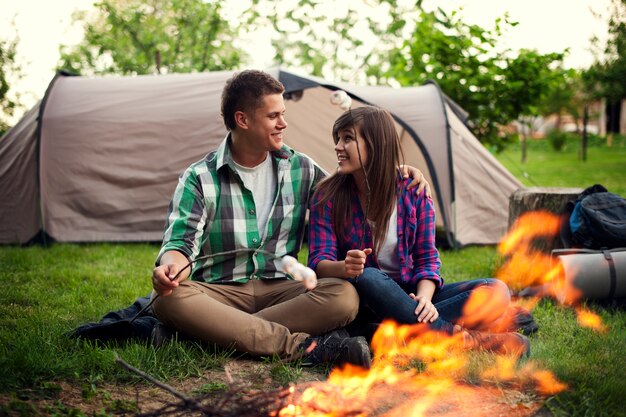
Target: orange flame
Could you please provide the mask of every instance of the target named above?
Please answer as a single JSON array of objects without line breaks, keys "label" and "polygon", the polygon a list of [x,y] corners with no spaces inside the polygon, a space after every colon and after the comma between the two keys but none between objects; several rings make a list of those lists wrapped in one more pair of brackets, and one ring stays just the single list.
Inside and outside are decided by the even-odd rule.
[{"label": "orange flame", "polygon": [[[349,365],[334,369],[326,382],[307,387],[298,399],[280,411],[279,417],[314,416],[365,416],[371,414],[390,416],[460,415],[459,408],[467,407],[468,400],[475,407],[469,415],[492,415],[492,407],[506,407],[497,399],[503,394],[495,394],[485,384],[506,384],[512,387],[530,386],[541,392],[558,392],[559,387],[565,389],[548,370],[540,375],[531,361],[521,366],[516,355],[496,356],[492,367],[477,375],[482,384],[474,380],[469,384],[472,363],[470,354],[463,346],[462,333],[449,335],[433,331],[423,324],[409,325],[398,325],[390,320],[381,324],[372,341],[374,356],[372,368],[368,370]],[[449,410],[440,411],[442,404],[448,404]],[[493,396],[491,401],[484,400],[485,395]],[[386,409],[382,415],[378,407]]]},{"label": "orange flame", "polygon": [[499,269],[496,276],[508,284],[512,289],[517,290],[531,286],[541,285],[551,281],[559,276],[555,272],[551,272],[553,268],[551,257],[537,248],[537,242],[554,239],[560,228],[560,218],[552,213],[539,211],[524,213],[518,218],[510,231],[498,245],[498,252],[508,258],[506,263]]},{"label": "orange flame", "polygon": [[608,327],[603,323],[601,318],[595,313],[580,307],[576,309],[577,316],[577,320],[580,325],[584,327],[590,328],[600,333],[605,333],[608,331]]},{"label": "orange flame", "polygon": [[[535,408],[509,406],[502,400],[507,388],[530,389],[542,395],[553,395],[568,388],[549,371],[540,369],[531,360],[521,364],[515,354],[490,356],[493,364],[482,366],[478,376],[472,367],[476,365],[477,353],[470,354],[464,347],[463,332],[448,335],[431,330],[424,324],[400,325],[387,320],[381,324],[372,341],[374,356],[372,368],[367,370],[349,365],[332,370],[327,381],[306,388],[301,395],[279,413],[279,417],[314,416],[366,416],[371,414],[389,416],[408,416],[443,415],[448,416],[531,415],[541,406],[538,401]],[[547,212],[532,212],[522,215],[497,248],[507,259],[496,275],[514,289],[537,285],[545,286],[545,295],[550,295],[573,304],[581,297],[565,280],[563,266],[537,248],[536,240],[552,240],[559,230],[560,218]],[[533,309],[539,298],[514,300],[513,307],[507,307],[509,300],[499,299],[490,291],[477,290],[470,298],[463,309],[466,320],[463,325],[497,332],[509,328],[517,308]],[[578,316],[581,323],[597,329],[602,329],[600,318],[588,312],[580,311]],[[500,318],[493,324],[484,327],[483,323],[492,323],[495,318]]]}]

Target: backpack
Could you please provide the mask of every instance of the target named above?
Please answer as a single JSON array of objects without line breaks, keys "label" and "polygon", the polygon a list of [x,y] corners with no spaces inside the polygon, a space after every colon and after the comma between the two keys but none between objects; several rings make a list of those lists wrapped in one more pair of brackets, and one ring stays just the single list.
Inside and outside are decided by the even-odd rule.
[{"label": "backpack", "polygon": [[566,216],[569,212],[569,219],[563,222],[561,230],[561,237],[566,248],[608,249],[622,247],[626,247],[626,199],[616,194],[608,192],[602,185],[597,184],[584,190],[575,201],[569,202],[566,207]]}]

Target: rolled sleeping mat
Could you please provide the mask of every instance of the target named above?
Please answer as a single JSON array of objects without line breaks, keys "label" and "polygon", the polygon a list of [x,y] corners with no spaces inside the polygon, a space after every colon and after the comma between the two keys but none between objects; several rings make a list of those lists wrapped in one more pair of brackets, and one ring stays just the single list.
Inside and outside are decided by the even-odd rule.
[{"label": "rolled sleeping mat", "polygon": [[580,297],[587,299],[606,299],[626,297],[626,248],[599,251],[583,250],[556,250],[551,253],[557,256],[557,260],[562,264],[565,282],[564,289],[561,293],[556,295],[560,301],[576,299]]}]

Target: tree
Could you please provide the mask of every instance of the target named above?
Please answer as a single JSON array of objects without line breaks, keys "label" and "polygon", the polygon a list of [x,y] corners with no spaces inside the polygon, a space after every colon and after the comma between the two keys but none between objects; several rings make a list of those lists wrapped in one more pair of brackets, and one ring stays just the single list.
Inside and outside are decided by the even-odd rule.
[{"label": "tree", "polygon": [[[619,108],[618,104],[626,97],[626,0],[612,0],[611,14],[609,18],[609,38],[606,45],[589,69],[583,73],[583,78],[590,96],[597,99],[606,99],[610,108]],[[619,121],[619,116],[615,115],[614,119]]]},{"label": "tree", "polygon": [[198,0],[104,0],[96,4],[97,14],[93,19],[83,12],[75,16],[75,20],[84,22],[85,34],[81,43],[73,47],[61,45],[61,61],[59,68],[73,73],[92,74],[114,73],[119,74],[144,74],[222,70],[236,68],[245,55],[232,44],[239,33],[229,25],[222,15],[221,2],[206,2]]},{"label": "tree", "polygon": [[271,42],[275,52],[274,60],[276,64],[285,64],[301,69],[312,75],[338,80],[351,80],[358,73],[368,49],[363,40],[372,36],[364,18],[374,8],[364,0],[360,5],[353,2],[339,2],[331,0],[300,0],[287,6],[286,1],[260,0],[253,0],[246,12],[246,25],[251,32],[268,27],[272,29]]},{"label": "tree", "polygon": [[9,122],[5,119],[12,116],[16,110],[20,107],[19,96],[10,95],[10,88],[9,81],[21,78],[21,67],[15,62],[16,54],[16,50],[18,39],[10,40],[4,40],[0,39],[0,116],[3,116],[0,120],[0,137],[10,128]]},{"label": "tree", "polygon": [[407,86],[419,85],[429,79],[436,80],[444,92],[469,112],[474,130],[481,141],[503,147],[503,142],[499,135],[501,128],[522,115],[533,113],[554,68],[559,67],[563,54],[540,54],[535,51],[520,51],[517,55],[507,50],[499,51],[497,43],[503,31],[517,24],[509,21],[507,16],[496,20],[491,30],[465,23],[457,13],[446,14],[443,10],[425,11],[420,0],[411,5],[392,0],[364,0],[357,5],[353,2],[341,2],[329,9],[329,2],[322,0],[299,0],[292,10],[270,2],[269,7],[259,7],[252,17],[259,24],[266,21],[271,22],[276,33],[273,41],[277,63],[294,65],[315,75],[346,81]]},{"label": "tree", "polygon": [[584,105],[583,88],[581,78],[581,72],[575,69],[567,69],[560,67],[554,71],[554,82],[550,89],[545,93],[539,106],[539,113],[544,116],[553,115],[557,116],[555,129],[561,129],[561,119],[564,114],[568,114],[574,118],[577,130],[580,128],[579,123],[582,116],[582,109]]},{"label": "tree", "polygon": [[536,116],[539,102],[554,77],[553,71],[561,62],[564,55],[555,53],[544,55],[532,50],[521,50],[516,54],[509,50],[498,50],[497,43],[504,29],[514,25],[506,16],[495,21],[494,28],[490,30],[464,23],[457,13],[446,14],[442,9],[429,12],[422,10],[410,33],[401,44],[393,48],[389,54],[389,65],[380,69],[378,75],[396,80],[402,85],[418,85],[429,79],[436,80],[444,92],[469,112],[474,132],[482,142],[501,148],[504,144],[499,133],[503,127],[523,116]]}]

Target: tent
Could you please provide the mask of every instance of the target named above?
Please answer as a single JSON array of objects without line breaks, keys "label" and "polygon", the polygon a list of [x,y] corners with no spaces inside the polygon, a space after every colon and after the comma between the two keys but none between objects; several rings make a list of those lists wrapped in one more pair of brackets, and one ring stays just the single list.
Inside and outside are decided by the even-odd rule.
[{"label": "tent", "polygon": [[[0,243],[25,243],[40,235],[64,242],[125,241],[161,241],[167,207],[180,173],[191,163],[200,159],[224,138],[226,131],[220,116],[220,96],[224,83],[234,72],[221,72],[120,77],[86,77],[57,74],[50,84],[44,98],[0,139]],[[353,99],[353,105],[374,104],[387,108],[394,116],[402,141],[406,163],[418,167],[424,172],[434,191],[438,225],[448,243],[455,246],[496,243],[506,231],[508,220],[508,198],[521,185],[475,138],[465,124],[465,113],[442,93],[435,83],[405,88],[361,86],[331,83],[318,78],[303,76],[277,68],[268,71],[285,84],[288,127],[284,138],[288,145],[310,156],[329,172],[337,166],[330,135],[332,123],[343,111],[330,103],[330,91],[343,88]]]}]

